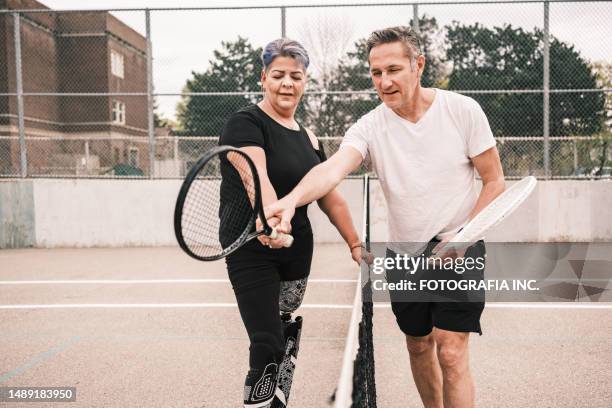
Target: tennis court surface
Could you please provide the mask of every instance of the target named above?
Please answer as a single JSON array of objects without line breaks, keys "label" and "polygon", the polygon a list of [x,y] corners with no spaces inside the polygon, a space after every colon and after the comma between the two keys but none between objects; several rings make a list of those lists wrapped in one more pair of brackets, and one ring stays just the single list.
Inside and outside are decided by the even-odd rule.
[{"label": "tennis court surface", "polygon": [[[77,401],[67,406],[90,407],[240,407],[243,377],[248,359],[248,342],[222,262],[203,263],[190,259],[177,248],[157,248],[59,249],[4,250],[0,252],[0,386],[71,386],[77,389]],[[471,362],[477,387],[477,407],[542,407],[612,407],[610,355],[612,348],[612,305],[600,303],[587,308],[532,304],[507,308],[492,304],[483,312],[483,337],[472,336]],[[290,404],[295,407],[327,407],[339,380],[358,272],[342,245],[329,244],[316,246],[312,273],[301,313],[305,322]],[[373,337],[376,377],[377,407],[421,407],[410,371],[407,351],[390,309],[383,304],[374,308]],[[4,403],[8,406],[59,406],[55,403]]]}]

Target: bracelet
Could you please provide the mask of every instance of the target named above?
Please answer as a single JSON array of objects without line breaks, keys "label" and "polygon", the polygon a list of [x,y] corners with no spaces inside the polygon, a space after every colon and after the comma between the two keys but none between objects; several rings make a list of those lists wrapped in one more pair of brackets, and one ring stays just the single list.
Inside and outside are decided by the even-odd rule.
[{"label": "bracelet", "polygon": [[351,251],[356,248],[359,247],[363,246],[362,245],[361,241],[360,243],[352,245],[351,247],[350,245],[350,251]]}]

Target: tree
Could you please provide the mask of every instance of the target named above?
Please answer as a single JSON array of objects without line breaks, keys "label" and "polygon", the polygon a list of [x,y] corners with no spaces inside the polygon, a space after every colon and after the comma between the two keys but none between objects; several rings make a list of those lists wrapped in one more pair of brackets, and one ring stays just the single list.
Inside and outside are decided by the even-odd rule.
[{"label": "tree", "polygon": [[[603,117],[603,130],[591,140],[585,140],[577,142],[577,147],[580,165],[579,174],[586,175],[602,176],[612,160],[612,93],[605,93],[605,103]],[[592,64],[591,68],[596,76],[598,87],[612,89],[612,64],[604,61],[599,61]]]},{"label": "tree", "polygon": [[[439,28],[435,17],[429,17],[425,14],[422,18],[419,18],[419,34],[421,45],[421,52],[426,58],[425,68],[421,80],[422,87],[440,87],[446,76],[445,51],[443,46],[444,42],[444,35],[443,30]],[[413,25],[413,19],[409,23]]]},{"label": "tree", "polygon": [[[331,136],[342,136],[350,126],[362,116],[380,104],[377,94],[364,92],[373,91],[373,85],[370,77],[368,60],[366,38],[354,42],[354,49],[348,52],[341,60],[327,88],[331,91],[353,91],[357,93],[350,95],[339,95],[329,96],[328,111],[326,125],[327,134]],[[422,47],[421,51],[426,57],[425,70],[420,83],[427,87],[437,85],[444,79],[445,67],[442,58],[442,54],[437,45],[440,41],[441,32],[435,19],[425,15],[419,19],[420,35]]]},{"label": "tree", "polygon": [[[468,90],[516,90],[525,89],[538,90],[543,88],[543,32],[536,28],[533,33],[508,25],[490,29],[477,24],[466,26],[456,22],[448,27],[448,45],[447,55],[453,66],[448,85],[450,89]],[[490,119],[494,134],[508,136],[542,135],[543,122],[542,105],[542,94],[538,92],[522,94],[507,93],[475,95]],[[550,134],[556,136],[573,134],[588,135],[598,132],[601,128],[601,117],[604,100],[601,93],[591,92],[550,93]],[[597,89],[596,79],[588,64],[572,46],[551,37],[550,44],[550,89]]]},{"label": "tree", "polygon": [[362,116],[377,106],[380,102],[377,95],[373,92],[373,85],[369,73],[369,67],[367,59],[366,39],[360,39],[354,43],[354,50],[349,51],[341,61],[328,86],[329,91],[357,92],[353,94],[337,95],[328,95],[327,127],[328,135],[333,136],[343,136],[350,126]]},{"label": "tree", "polygon": [[[463,26],[456,22],[447,27],[448,50],[447,55],[453,66],[448,85],[450,89],[467,90],[543,90],[543,32],[537,28],[532,32],[507,25],[490,29],[478,24]],[[481,105],[488,116],[493,133],[497,136],[543,136],[543,96],[541,92],[525,93],[501,93],[477,94],[473,96]],[[603,92],[577,92],[550,93],[549,127],[551,136],[588,135],[597,134],[602,128]],[[551,36],[550,41],[550,89],[597,89],[596,78],[588,64],[573,47]],[[516,175],[541,170],[543,165],[543,143],[539,141],[512,142],[499,149],[507,174]],[[557,175],[570,175],[574,171],[572,146],[568,142],[550,141],[551,170]]]},{"label": "tree", "polygon": [[[209,61],[210,67],[203,73],[192,72],[192,78],[187,81],[183,91],[191,93],[196,92],[256,92],[261,90],[260,79],[262,66],[260,58],[262,49],[253,47],[247,39],[240,37],[234,42],[221,42],[221,50],[214,50],[214,59]],[[177,117],[185,135],[208,136],[219,136],[225,122],[230,115],[242,107],[254,102],[256,97],[247,95],[233,95],[211,96],[184,96],[179,104]]]},{"label": "tree", "polygon": [[168,127],[175,128],[176,124],[170,119],[166,118],[163,114],[158,113],[159,107],[157,99],[154,96],[153,101],[153,116],[154,128],[164,127]]},{"label": "tree", "polygon": [[306,20],[299,30],[303,45],[307,49],[310,58],[309,75],[316,79],[317,84],[326,89],[336,70],[340,60],[350,46],[350,40],[353,31],[348,19],[336,18],[320,14],[317,18]]},{"label": "tree", "polygon": [[[598,61],[592,64],[592,69],[597,79],[597,83],[598,87],[603,88],[612,89],[612,63],[603,61]],[[605,93],[604,126],[607,130],[612,131],[612,93],[608,92]]]},{"label": "tree", "polygon": [[338,134],[338,119],[335,108],[338,96],[325,93],[330,90],[330,86],[334,79],[341,59],[349,47],[352,34],[352,29],[347,19],[341,19],[324,16],[320,16],[316,19],[307,21],[300,29],[300,35],[304,46],[308,51],[310,59],[308,92],[305,96],[303,103],[296,113],[296,117],[319,136],[330,136]]}]

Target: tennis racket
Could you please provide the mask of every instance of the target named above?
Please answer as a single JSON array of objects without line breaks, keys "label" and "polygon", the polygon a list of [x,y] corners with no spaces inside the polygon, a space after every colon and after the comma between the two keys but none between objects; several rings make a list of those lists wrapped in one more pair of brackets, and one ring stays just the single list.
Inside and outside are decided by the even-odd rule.
[{"label": "tennis racket", "polygon": [[493,200],[489,205],[482,210],[469,222],[450,240],[444,245],[436,251],[436,254],[443,254],[452,249],[457,249],[466,247],[483,238],[486,232],[509,215],[524,202],[527,197],[532,193],[537,183],[536,177],[529,176],[522,179]]},{"label": "tennis racket", "polygon": [[[259,177],[255,165],[247,154],[236,148],[228,146],[220,146],[209,151],[191,168],[184,181],[179,192],[174,213],[174,227],[177,240],[181,248],[189,255],[198,260],[211,261],[220,259],[235,251],[249,241],[261,235],[282,239],[284,247],[290,247],[294,239],[290,235],[278,233],[267,222],[264,215]],[[258,216],[263,229],[255,231]]]}]

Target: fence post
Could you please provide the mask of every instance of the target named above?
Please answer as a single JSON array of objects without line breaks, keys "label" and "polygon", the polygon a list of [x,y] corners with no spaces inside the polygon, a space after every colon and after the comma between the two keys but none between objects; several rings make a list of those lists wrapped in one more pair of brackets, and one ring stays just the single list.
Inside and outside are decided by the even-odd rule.
[{"label": "fence post", "polygon": [[414,4],[413,5],[413,29],[416,33],[420,33],[419,23],[418,10],[418,4],[416,3]]},{"label": "fence post", "polygon": [[544,171],[546,179],[550,178],[551,174],[550,161],[550,142],[549,140],[550,132],[550,59],[549,40],[550,42],[549,31],[549,1],[544,1],[544,12],[543,65],[543,127]]},{"label": "fence post", "polygon": [[574,175],[578,175],[578,154],[577,143],[576,138],[573,138],[573,159]]},{"label": "fence post", "polygon": [[282,6],[281,9],[281,37],[284,38],[286,37],[286,7]]},{"label": "fence post", "polygon": [[148,124],[149,150],[149,177],[150,179],[154,178],[154,173],[155,165],[154,167],[155,152],[154,115],[153,80],[152,71],[153,67],[152,62],[152,48],[150,22],[150,9],[145,9],[146,25],[146,49],[147,71],[147,102]]},{"label": "fence post", "polygon": [[20,29],[20,13],[13,13],[14,42],[15,56],[16,80],[17,105],[18,117],[18,130],[19,134],[20,156],[21,177],[23,178],[27,177],[27,155],[25,137],[24,107],[23,96],[22,65],[22,63]]}]

